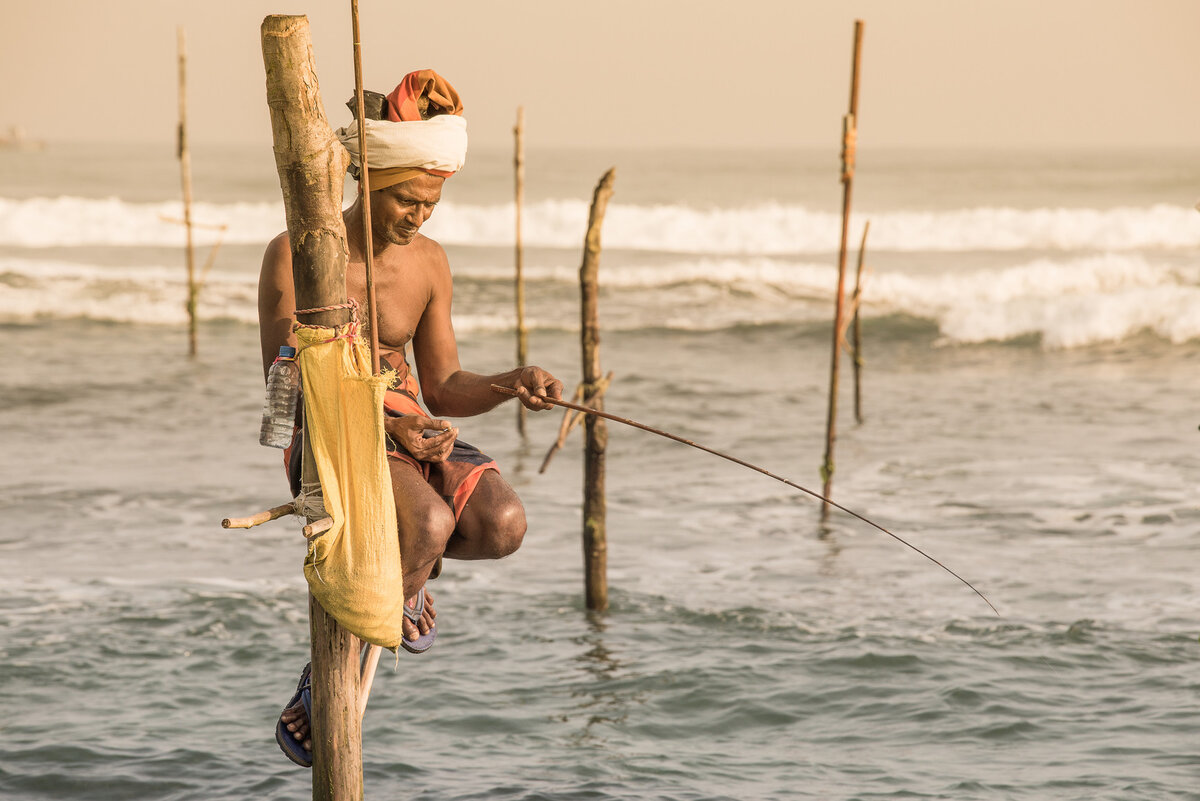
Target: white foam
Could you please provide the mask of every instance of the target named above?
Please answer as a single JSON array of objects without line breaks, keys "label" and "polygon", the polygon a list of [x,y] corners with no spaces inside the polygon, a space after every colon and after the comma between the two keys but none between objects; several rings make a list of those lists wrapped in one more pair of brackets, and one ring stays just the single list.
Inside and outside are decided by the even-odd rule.
[{"label": "white foam", "polygon": [[946,343],[973,343],[1008,340],[1037,334],[1046,348],[1067,348],[1119,340],[1149,330],[1177,344],[1200,336],[1200,291],[1195,270],[1182,270],[1151,262],[1139,255],[1107,254],[1064,261],[1041,259],[997,271],[980,271],[918,279],[895,274],[878,276],[867,289],[870,308],[880,312],[894,311],[936,320]]},{"label": "white foam", "polygon": [[[186,323],[187,317],[184,305],[186,278],[180,267],[113,268],[72,262],[22,259],[0,259],[0,322],[28,322],[43,318],[62,319],[80,318],[111,322],[172,325]],[[257,324],[257,276],[214,271],[208,277],[198,303],[200,319],[228,319]]]},{"label": "white foam", "polygon": [[[132,203],[115,198],[97,199],[58,197],[15,200],[0,198],[0,244],[34,248],[70,246],[184,246],[185,227],[174,220],[183,220],[182,202]],[[194,241],[202,245],[212,244],[220,237],[224,243],[235,244],[265,243],[286,227],[281,203],[241,203],[223,204],[197,203],[193,205]],[[228,226],[223,234],[207,226]]]},{"label": "white foam", "polygon": [[[977,208],[933,212],[903,211],[856,214],[852,230],[858,232],[866,219],[871,219],[870,251],[933,252],[1039,250],[1124,251],[1149,248],[1192,248],[1200,246],[1200,216],[1188,207],[1159,205],[1108,209],[1068,208],[1031,209]],[[677,253],[742,255],[751,254],[778,255],[833,252],[840,239],[840,218],[835,214],[813,211],[794,205],[766,204],[750,208],[699,209],[680,205],[631,206],[615,203],[609,207],[602,236],[606,248]],[[183,227],[164,218],[180,219],[181,203],[130,203],[119,199],[58,198],[0,199],[0,245],[31,247],[102,245],[121,246],[182,246],[184,239]],[[509,247],[513,244],[513,204],[471,205],[445,201],[423,230],[445,245]],[[281,203],[195,204],[194,220],[211,225],[228,225],[222,241],[234,244],[264,244],[286,227]],[[523,221],[525,244],[531,247],[581,248],[588,210],[583,200],[550,200],[528,205]],[[195,240],[202,245],[216,241],[218,233],[199,228]]]},{"label": "white foam", "polygon": [[[1113,253],[1063,259],[1042,258],[997,268],[919,275],[888,273],[867,275],[863,313],[866,318],[906,315],[935,321],[945,343],[967,344],[1038,336],[1045,347],[1068,348],[1123,339],[1148,330],[1176,344],[1200,337],[1200,267],[1174,267],[1139,254]],[[612,296],[602,309],[607,329],[626,330],[663,327],[680,330],[716,330],[740,326],[824,321],[829,316],[835,278],[832,264],[755,258],[747,259],[682,259],[676,263],[616,265],[605,269],[604,288]],[[0,258],[0,322],[25,322],[43,318],[83,318],[116,322],[175,325],[184,323],[184,272],[178,267],[113,268],[62,261]],[[530,326],[534,328],[561,330],[577,327],[575,268],[564,266],[528,269]],[[512,278],[508,267],[459,272],[454,327],[462,334],[510,331],[514,324],[508,309],[496,310],[495,291],[479,283]],[[214,271],[199,298],[201,319],[230,319],[249,324],[257,323],[256,275]]]}]

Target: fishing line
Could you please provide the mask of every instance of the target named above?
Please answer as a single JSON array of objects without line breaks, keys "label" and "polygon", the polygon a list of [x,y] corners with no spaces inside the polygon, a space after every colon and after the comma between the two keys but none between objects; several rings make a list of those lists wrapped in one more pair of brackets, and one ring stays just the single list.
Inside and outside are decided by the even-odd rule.
[{"label": "fishing line", "polygon": [[[538,395],[539,399],[551,404],[609,420],[646,431],[709,453],[767,476],[824,502],[873,527],[921,555],[944,570],[973,591],[1000,617],[999,611],[989,599],[971,583],[937,559],[874,521],[814,491],[756,465],[665,431],[625,418],[570,402]],[[492,383],[491,388],[496,392],[517,397],[517,390]]]}]

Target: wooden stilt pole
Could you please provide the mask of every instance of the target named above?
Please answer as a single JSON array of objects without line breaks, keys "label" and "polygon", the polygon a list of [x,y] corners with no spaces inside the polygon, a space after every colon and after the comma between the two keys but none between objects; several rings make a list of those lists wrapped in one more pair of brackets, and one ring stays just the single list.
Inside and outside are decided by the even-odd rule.
[{"label": "wooden stilt pole", "polygon": [[192,207],[192,181],[190,155],[187,133],[186,63],[186,38],[184,28],[180,25],[177,29],[178,52],[179,116],[177,146],[181,172],[184,223],[186,234],[186,253],[187,289],[186,308],[189,320],[188,334],[189,356],[195,359],[198,351],[196,309],[198,290],[195,273],[195,254],[193,238]]},{"label": "wooden stilt pole", "polygon": [[[835,314],[831,360],[830,387],[828,403],[826,449],[821,472],[824,481],[822,496],[830,497],[834,467],[834,449],[836,438],[836,425],[838,382],[838,368],[843,328],[845,268],[854,169],[857,116],[857,107],[863,23],[860,19],[855,24],[849,113],[843,119],[842,181],[843,185],[842,223],[839,256],[837,289],[835,299]],[[830,507],[828,503],[823,503],[821,516],[822,522],[828,518]]]},{"label": "wooden stilt pole", "polygon": [[[344,304],[347,244],[341,209],[342,186],[349,157],[330,129],[321,100],[306,16],[268,16],[263,22],[261,35],[276,162],[282,188],[290,241],[297,308],[312,308]],[[312,643],[312,685],[313,797],[315,801],[360,801],[363,795],[359,685],[359,640],[341,627],[310,595],[310,624]],[[348,312],[342,308],[313,314],[307,321],[316,325],[336,326],[348,322]],[[306,446],[302,482],[310,486],[317,481],[311,453]]]},{"label": "wooden stilt pole", "polygon": [[[589,416],[585,422],[586,436],[585,453],[583,546],[585,565],[585,588],[586,606],[589,610],[604,611],[608,605],[606,566],[607,562],[605,477],[605,455],[607,443],[607,429],[603,417]],[[599,354],[598,299],[598,271],[601,246],[601,229],[608,202],[612,195],[615,172],[614,167],[606,172],[596,187],[590,211],[583,258],[580,270],[581,298],[581,337],[583,368],[583,397],[595,396],[602,378]],[[593,408],[603,409],[603,399],[597,396]]]},{"label": "wooden stilt pole", "polygon": [[[524,135],[525,116],[523,107],[518,107],[516,124],[514,128],[515,217],[515,287],[517,330],[517,366],[522,367],[527,364],[528,336],[525,319],[525,290],[523,268],[522,216],[523,212],[525,172]],[[526,433],[526,407],[517,403],[518,422],[518,430],[523,438]]]},{"label": "wooden stilt pole", "polygon": [[856,280],[852,303],[853,307],[852,352],[854,371],[854,385],[855,415],[856,421],[860,424],[864,421],[862,410],[861,374],[864,363],[862,352],[861,324],[862,276],[866,243],[870,225],[869,219],[865,224],[859,250],[856,271]]}]

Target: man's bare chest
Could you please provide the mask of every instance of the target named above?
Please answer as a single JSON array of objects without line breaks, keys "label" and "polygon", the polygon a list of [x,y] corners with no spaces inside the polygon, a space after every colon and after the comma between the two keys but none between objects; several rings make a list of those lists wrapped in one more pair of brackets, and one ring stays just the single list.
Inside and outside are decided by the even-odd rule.
[{"label": "man's bare chest", "polygon": [[[402,349],[413,337],[431,297],[431,285],[426,272],[409,265],[392,261],[373,264],[379,338],[381,345],[396,350]],[[351,262],[347,265],[346,278],[347,296],[359,302],[359,314],[366,335],[369,329],[365,263]]]}]

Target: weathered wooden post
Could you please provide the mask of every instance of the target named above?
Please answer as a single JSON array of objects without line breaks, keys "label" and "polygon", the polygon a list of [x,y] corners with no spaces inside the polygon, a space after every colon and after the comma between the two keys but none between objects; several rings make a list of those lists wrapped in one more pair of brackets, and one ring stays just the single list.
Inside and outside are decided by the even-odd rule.
[{"label": "weathered wooden post", "polygon": [[[516,124],[514,129],[515,215],[515,283],[517,342],[517,367],[524,367],[527,363],[528,336],[525,319],[525,289],[523,271],[522,219],[524,198],[525,166],[524,141],[524,106],[518,107]],[[523,438],[526,433],[526,408],[518,402],[517,406],[518,422],[518,430]]]},{"label": "weathered wooden post", "polygon": [[[826,450],[821,472],[823,477],[823,497],[830,498],[834,466],[834,447],[836,439],[836,425],[839,357],[843,335],[844,291],[846,259],[857,131],[857,107],[863,26],[862,20],[856,20],[855,25],[849,112],[843,119],[842,175],[843,191],[842,223],[840,245],[831,360],[830,387],[828,403]],[[823,503],[821,519],[826,521],[830,510],[829,503]]]},{"label": "weathered wooden post", "polygon": [[861,320],[862,284],[862,277],[866,243],[870,225],[869,219],[865,224],[859,250],[857,262],[855,288],[852,297],[853,315],[852,350],[854,373],[855,418],[859,424],[863,423],[861,389],[861,375],[864,364],[862,353]]},{"label": "weathered wooden post", "polygon": [[[306,16],[273,15],[263,21],[261,35],[276,162],[281,184],[291,246],[293,276],[297,307],[307,309],[346,303],[345,275],[348,253],[344,223],[340,210],[344,177],[349,158],[328,124],[320,95]],[[323,801],[357,801],[363,796],[359,686],[359,641],[342,627],[310,596],[310,620],[312,659],[313,798]],[[348,310],[338,309],[313,314],[307,321],[315,325],[336,326],[348,322]],[[306,446],[303,483],[309,486],[317,482],[312,457]]]},{"label": "weathered wooden post", "polygon": [[[584,520],[583,543],[585,566],[585,588],[586,606],[589,610],[604,611],[608,604],[606,568],[607,559],[605,478],[605,454],[607,442],[607,428],[603,418],[589,414],[585,423]],[[601,229],[607,205],[613,191],[615,168],[610,168],[596,186],[590,211],[583,258],[580,270],[581,298],[581,335],[583,370],[583,396],[596,396],[592,407],[602,411],[603,399],[598,396],[602,377],[599,355],[598,296],[598,271],[601,246]]]},{"label": "weathered wooden post", "polygon": [[183,195],[183,221],[186,232],[186,251],[187,291],[186,308],[189,320],[189,356],[195,358],[197,354],[197,331],[196,308],[198,289],[195,274],[195,253],[193,239],[192,204],[192,181],[190,155],[187,134],[186,59],[186,39],[183,27],[179,26],[177,30],[178,53],[179,115],[177,146],[177,155],[180,162],[182,191]]}]

